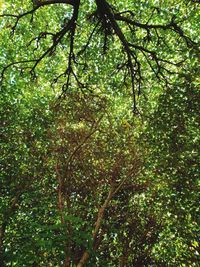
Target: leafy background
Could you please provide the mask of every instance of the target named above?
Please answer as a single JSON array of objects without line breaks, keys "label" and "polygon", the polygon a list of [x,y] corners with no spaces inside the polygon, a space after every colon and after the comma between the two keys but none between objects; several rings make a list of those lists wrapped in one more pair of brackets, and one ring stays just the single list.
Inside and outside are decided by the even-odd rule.
[{"label": "leafy background", "polygon": [[95,16],[96,5],[95,1],[81,1],[74,41],[74,52],[76,60],[72,62],[73,73],[69,75],[70,83],[66,85],[67,74],[57,77],[65,71],[69,63],[70,45],[70,34],[66,34],[56,48],[41,60],[34,70],[31,60],[39,58],[52,44],[52,35],[64,27],[73,14],[73,6],[61,4],[48,5],[38,9],[33,16],[29,14],[21,18],[15,28],[16,18],[7,14],[21,14],[35,7],[32,1],[0,1],[1,17],[0,48],[1,87],[0,101],[1,125],[0,229],[0,266],[80,266],[80,259],[86,254],[85,266],[199,266],[199,128],[199,102],[200,98],[199,85],[198,51],[199,21],[198,1],[130,1],[108,1],[118,11],[132,10],[125,16],[132,21],[147,25],[167,25],[173,18],[186,37],[181,36],[179,32],[161,28],[148,30],[135,26],[131,28],[122,21],[118,22],[125,37],[128,42],[152,51],[161,59],[160,68],[150,53],[145,55],[143,50],[134,48],[134,54],[141,66],[141,77],[136,75],[135,83],[137,112],[133,108],[135,104],[133,95],[130,71],[126,66],[126,55],[123,45],[113,30],[108,34],[109,24],[103,28],[99,27],[91,39],[86,52],[82,52],[98,20]]}]

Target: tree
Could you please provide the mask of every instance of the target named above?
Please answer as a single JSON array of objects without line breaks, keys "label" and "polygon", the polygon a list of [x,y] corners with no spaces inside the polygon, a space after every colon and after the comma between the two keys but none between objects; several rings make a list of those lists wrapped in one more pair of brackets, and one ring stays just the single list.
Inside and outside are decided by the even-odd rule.
[{"label": "tree", "polygon": [[[147,128],[145,138],[143,135],[145,142],[145,147],[149,146],[149,151],[148,162],[145,169],[148,176],[152,177],[152,188],[151,193],[156,199],[155,209],[161,214],[163,228],[160,232],[158,242],[152,251],[155,256],[155,262],[159,263],[163,266],[185,266],[186,263],[189,266],[198,266],[199,256],[198,248],[199,244],[197,236],[199,229],[199,208],[198,204],[199,194],[199,177],[198,173],[199,159],[199,107],[200,95],[197,86],[198,69],[194,68],[192,69],[189,77],[184,78],[183,83],[175,85],[173,90],[167,90],[159,99],[157,107],[154,113],[151,117]],[[162,210],[163,205],[166,210]]]},{"label": "tree", "polygon": [[[1,207],[0,228],[0,254],[1,266],[4,266],[7,261],[15,258],[11,248],[15,241],[12,235],[20,236],[21,227],[19,226],[21,222],[26,209],[29,207],[31,198],[35,197],[33,192],[40,187],[43,173],[46,171],[44,162],[48,147],[48,142],[46,141],[47,129],[51,123],[51,119],[48,115],[48,108],[47,104],[49,100],[47,91],[45,97],[40,93],[32,95],[31,88],[26,88],[26,92],[22,92],[15,86],[9,87],[7,86],[6,90],[2,90],[1,97],[1,126],[0,130],[1,134],[1,163],[0,196]],[[41,192],[37,190],[38,196]]]},{"label": "tree", "polygon": [[9,0],[2,4],[0,42],[1,50],[1,113],[3,124],[1,130],[3,150],[2,159],[0,207],[1,211],[0,224],[0,254],[1,266],[130,266],[198,266],[197,211],[197,166],[196,147],[198,143],[198,111],[199,95],[197,90],[198,32],[198,2],[194,1],[175,2],[171,0],[158,2],[154,0],[136,2],[130,1],[94,1],[62,0],[26,1],[18,2]]},{"label": "tree", "polygon": [[[38,74],[44,69],[45,64],[48,64],[48,69],[51,73],[51,82],[60,84],[63,95],[74,86],[82,89],[94,84],[90,77],[104,70],[103,65],[106,64],[106,71],[115,74],[115,82],[120,82],[124,85],[131,84],[133,100],[133,110],[136,111],[136,95],[141,93],[141,86],[146,87],[144,80],[148,78],[145,72],[153,73],[160,83],[170,84],[169,75],[176,73],[186,66],[188,58],[186,51],[198,50],[196,38],[190,27],[195,28],[191,23],[197,19],[197,5],[188,1],[175,6],[171,0],[157,5],[153,0],[146,3],[142,1],[138,4],[133,4],[132,1],[118,2],[102,0],[88,1],[57,0],[36,1],[26,1],[20,8],[20,13],[14,14],[13,9],[17,10],[19,6],[12,1],[8,2],[8,10],[1,15],[4,26],[11,29],[11,35],[17,35],[17,46],[28,46],[27,54],[21,55],[19,49],[17,58],[13,59],[8,65],[4,66],[1,76],[2,81],[8,69],[14,67],[22,71],[29,70],[33,78],[37,78]],[[59,55],[64,48],[68,55],[60,65]],[[105,56],[105,62],[101,67],[97,62]],[[26,33],[25,37],[19,36],[24,30]],[[116,57],[116,61],[109,60],[110,57]],[[114,46],[112,51],[111,41]],[[6,13],[12,9],[12,13]],[[94,73],[93,67],[97,68]]]}]

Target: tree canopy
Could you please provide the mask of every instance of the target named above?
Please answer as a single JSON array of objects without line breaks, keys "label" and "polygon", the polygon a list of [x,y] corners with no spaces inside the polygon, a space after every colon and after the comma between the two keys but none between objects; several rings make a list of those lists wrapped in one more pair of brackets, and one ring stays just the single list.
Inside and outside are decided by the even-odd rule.
[{"label": "tree canopy", "polygon": [[50,266],[80,267],[85,266],[136,266],[172,266],[188,267],[199,266],[199,174],[200,120],[199,105],[200,101],[199,82],[199,1],[150,0],[146,1],[81,0],[51,0],[17,1],[0,1],[0,46],[1,130],[0,223],[0,266]]}]

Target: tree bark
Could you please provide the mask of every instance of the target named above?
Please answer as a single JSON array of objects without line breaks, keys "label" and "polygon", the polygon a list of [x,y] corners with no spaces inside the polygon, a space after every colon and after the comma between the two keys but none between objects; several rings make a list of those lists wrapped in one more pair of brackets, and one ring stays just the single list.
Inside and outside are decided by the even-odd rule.
[{"label": "tree bark", "polygon": [[[110,190],[106,199],[101,207],[98,212],[97,219],[95,223],[95,226],[92,234],[93,238],[93,247],[95,250],[95,245],[97,241],[97,236],[99,232],[104,215],[105,211],[108,206],[110,201],[112,198],[114,192],[114,188],[112,187]],[[88,251],[85,251],[82,256],[77,266],[78,267],[83,267],[87,262],[90,256]]]},{"label": "tree bark", "polygon": [[5,233],[6,228],[6,224],[5,222],[3,223],[2,224],[0,228],[0,266],[3,267],[5,266],[4,261],[4,249],[3,245]]}]

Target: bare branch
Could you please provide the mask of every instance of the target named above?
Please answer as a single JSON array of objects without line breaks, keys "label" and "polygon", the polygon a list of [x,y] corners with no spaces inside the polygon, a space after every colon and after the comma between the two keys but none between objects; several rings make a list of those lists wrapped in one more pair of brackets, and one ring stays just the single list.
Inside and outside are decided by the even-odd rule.
[{"label": "bare branch", "polygon": [[[186,60],[183,56],[179,61],[175,61],[164,58],[158,54],[156,50],[149,49],[148,44],[155,42],[159,47],[164,46],[168,51],[175,52],[179,50],[176,48],[172,49],[164,38],[163,31],[174,32],[180,40],[190,48],[198,50],[197,44],[189,37],[185,33],[180,26],[181,20],[177,21],[177,18],[173,15],[170,22],[163,24],[154,24],[150,23],[151,19],[155,14],[159,14],[159,8],[154,7],[146,23],[141,23],[135,20],[135,15],[131,10],[127,10],[120,12],[114,7],[109,4],[107,0],[95,0],[96,4],[96,11],[91,13],[89,18],[95,21],[95,25],[88,37],[85,45],[81,45],[81,47],[78,51],[74,51],[75,34],[76,30],[79,11],[80,0],[45,0],[47,1],[34,0],[32,9],[19,15],[11,14],[6,14],[0,15],[2,17],[11,17],[17,20],[12,28],[13,35],[20,19],[28,15],[34,15],[39,8],[44,6],[56,4],[67,4],[73,6],[73,11],[71,19],[67,22],[61,30],[55,33],[48,32],[46,29],[37,36],[32,38],[27,45],[31,45],[34,41],[37,47],[33,51],[39,48],[41,40],[48,35],[52,35],[52,44],[36,59],[27,60],[9,64],[4,68],[1,76],[3,79],[6,69],[20,63],[32,62],[34,63],[31,69],[31,74],[35,77],[35,70],[38,65],[45,57],[54,53],[59,45],[62,45],[63,38],[68,35],[69,39],[69,53],[67,59],[67,65],[63,72],[53,78],[53,83],[58,82],[59,79],[62,80],[62,95],[65,95],[72,82],[72,78],[77,83],[78,87],[85,88],[85,86],[80,80],[75,71],[74,65],[76,64],[87,66],[87,58],[83,64],[82,62],[76,59],[84,53],[85,57],[89,48],[94,35],[99,32],[103,33],[103,54],[109,50],[109,37],[115,35],[122,45],[124,58],[116,64],[116,72],[123,71],[123,77],[124,85],[128,84],[127,79],[131,81],[133,100],[133,111],[137,113],[136,101],[141,92],[141,88],[143,81],[143,72],[144,70],[141,57],[146,61],[159,81],[163,80],[167,85],[168,79],[166,74],[177,74],[176,69]],[[141,39],[133,42],[128,38],[121,24],[126,27],[130,33],[134,33],[136,29],[146,30],[146,36]],[[64,77],[66,77],[65,83],[63,80]],[[155,36],[154,40],[151,36]],[[171,70],[170,66],[174,66]]]},{"label": "bare branch", "polygon": [[3,79],[4,79],[5,73],[7,70],[9,68],[13,66],[26,63],[35,62],[38,60],[22,60],[20,61],[13,62],[4,67],[1,73],[0,83],[2,83]]}]

